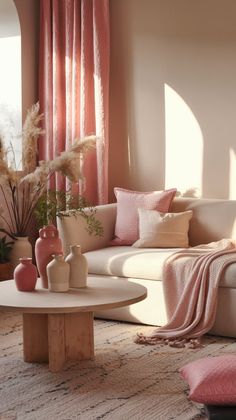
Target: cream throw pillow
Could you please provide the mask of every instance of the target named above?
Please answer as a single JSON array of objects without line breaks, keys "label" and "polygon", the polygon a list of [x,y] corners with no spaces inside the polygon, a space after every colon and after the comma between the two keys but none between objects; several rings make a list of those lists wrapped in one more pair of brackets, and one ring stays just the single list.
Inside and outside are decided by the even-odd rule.
[{"label": "cream throw pillow", "polygon": [[158,247],[163,248],[185,248],[189,246],[188,232],[190,219],[192,218],[193,211],[192,210],[176,213],[162,213],[155,210],[148,210],[140,208],[138,209],[139,217],[139,238],[132,246],[139,248],[146,247],[154,248]]}]

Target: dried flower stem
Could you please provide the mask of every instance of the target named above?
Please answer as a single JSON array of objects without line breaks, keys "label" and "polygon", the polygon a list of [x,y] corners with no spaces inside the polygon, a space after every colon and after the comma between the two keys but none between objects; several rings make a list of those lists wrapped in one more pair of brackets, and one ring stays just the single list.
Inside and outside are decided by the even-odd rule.
[{"label": "dried flower stem", "polygon": [[[10,219],[12,225],[14,224],[14,220],[13,220],[11,211],[10,210],[8,202],[6,197],[5,192],[2,185],[0,185],[2,194],[4,199],[5,204],[7,208]],[[5,217],[1,214],[1,217],[8,226],[10,229],[10,225],[7,221]]]}]

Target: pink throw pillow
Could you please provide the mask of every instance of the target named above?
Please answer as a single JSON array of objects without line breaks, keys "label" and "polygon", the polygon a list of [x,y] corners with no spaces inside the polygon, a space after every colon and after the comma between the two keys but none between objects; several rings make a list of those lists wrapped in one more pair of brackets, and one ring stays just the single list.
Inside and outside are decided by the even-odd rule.
[{"label": "pink throw pillow", "polygon": [[180,374],[188,382],[190,389],[189,398],[196,402],[212,405],[236,405],[236,355],[223,355],[216,357],[207,357],[192,362],[180,368]]},{"label": "pink throw pillow", "polygon": [[143,192],[132,191],[116,187],[114,190],[115,195],[117,199],[117,215],[115,229],[115,238],[111,244],[114,245],[132,245],[139,237],[139,227],[138,208],[141,208],[149,210],[157,210],[161,212],[168,212],[177,190],[175,188],[163,191]]}]

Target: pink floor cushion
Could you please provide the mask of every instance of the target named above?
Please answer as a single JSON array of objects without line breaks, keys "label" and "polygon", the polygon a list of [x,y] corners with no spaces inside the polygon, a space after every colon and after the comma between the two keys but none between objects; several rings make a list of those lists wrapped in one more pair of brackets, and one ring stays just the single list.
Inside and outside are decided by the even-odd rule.
[{"label": "pink floor cushion", "polygon": [[222,356],[202,358],[184,365],[180,370],[181,375],[188,383],[190,389],[189,392],[189,399],[199,403],[215,405],[236,405],[236,355],[222,355]]}]

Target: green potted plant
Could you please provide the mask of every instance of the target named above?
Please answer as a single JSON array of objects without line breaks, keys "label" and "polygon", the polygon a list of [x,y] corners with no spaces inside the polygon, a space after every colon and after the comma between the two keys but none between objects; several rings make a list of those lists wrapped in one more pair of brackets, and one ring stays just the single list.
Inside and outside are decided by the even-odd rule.
[{"label": "green potted plant", "polygon": [[91,205],[84,197],[79,194],[75,194],[70,191],[65,192],[53,190],[49,190],[39,198],[34,212],[36,219],[38,227],[39,228],[51,223],[56,224],[56,217],[65,216],[69,213],[68,212],[81,215],[85,219],[86,223],[86,229],[89,234],[96,236],[103,236],[103,228],[102,224],[96,217],[96,206]]},{"label": "green potted plant", "polygon": [[3,280],[11,279],[13,275],[12,265],[11,264],[9,260],[11,249],[12,251],[12,245],[15,243],[12,241],[8,241],[6,236],[4,236],[0,238],[0,281]]}]

